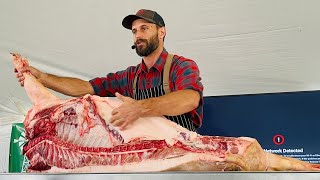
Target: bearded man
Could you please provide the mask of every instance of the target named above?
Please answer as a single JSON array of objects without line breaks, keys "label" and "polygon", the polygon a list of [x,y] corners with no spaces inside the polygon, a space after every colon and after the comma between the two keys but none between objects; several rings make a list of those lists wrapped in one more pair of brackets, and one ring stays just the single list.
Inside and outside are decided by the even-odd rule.
[{"label": "bearded man", "polygon": [[189,130],[194,131],[201,126],[203,117],[203,86],[201,82],[199,69],[196,63],[192,60],[182,56],[169,54],[164,47],[164,41],[166,34],[165,24],[163,18],[155,11],[145,9],[141,9],[135,14],[126,16],[122,21],[122,25],[126,28],[132,31],[134,43],[132,47],[140,57],[142,57],[141,63],[135,66],[131,66],[123,70],[108,74],[104,77],[98,77],[87,81],[72,77],[63,77],[43,72],[36,68],[31,66],[23,68],[19,73],[14,71],[22,87],[24,82],[24,77],[22,73],[29,72],[34,76],[46,87],[66,95],[78,97],[87,94],[92,94],[104,97],[107,96],[111,97],[115,96],[124,102],[122,105],[112,111],[112,115],[110,122],[115,126],[125,129],[129,125],[140,117],[155,116],[164,116],[169,120],[173,121]]}]

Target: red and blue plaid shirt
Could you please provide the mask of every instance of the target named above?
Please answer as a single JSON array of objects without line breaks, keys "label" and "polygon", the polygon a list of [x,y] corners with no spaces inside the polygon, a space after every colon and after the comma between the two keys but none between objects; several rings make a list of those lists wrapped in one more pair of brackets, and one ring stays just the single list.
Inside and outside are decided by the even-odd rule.
[{"label": "red and blue plaid shirt", "polygon": [[[90,80],[91,85],[92,85],[96,95],[101,96],[115,96],[115,93],[118,92],[124,96],[128,96],[133,98],[133,83],[136,72],[139,77],[137,84],[137,88],[142,89],[147,89],[158,86],[162,85],[162,73],[168,53],[165,49],[164,49],[157,61],[149,71],[143,61],[136,66],[130,66],[125,70],[114,73],[110,73],[105,77],[97,78]],[[182,57],[183,56],[174,55],[170,71],[169,84],[171,91],[190,89],[198,91],[201,97],[201,99],[198,108],[191,111],[192,119],[196,127],[200,127],[202,123],[203,115],[203,87],[199,73],[200,73],[197,64],[192,60]]]}]

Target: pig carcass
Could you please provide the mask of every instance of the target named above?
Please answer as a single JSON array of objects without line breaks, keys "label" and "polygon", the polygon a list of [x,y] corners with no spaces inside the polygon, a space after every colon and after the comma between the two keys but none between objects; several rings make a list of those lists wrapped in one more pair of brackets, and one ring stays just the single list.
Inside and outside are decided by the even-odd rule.
[{"label": "pig carcass", "polygon": [[[320,170],[319,165],[309,163],[264,152],[257,140],[249,137],[233,137],[203,136],[188,130],[163,117],[148,117],[140,118],[123,131],[109,123],[112,110],[121,105],[121,102],[108,98],[91,95],[65,100],[59,99],[46,88],[30,73],[24,73],[24,87],[33,104],[24,121],[28,143],[24,146],[23,150],[30,163],[27,172],[148,172],[171,171],[256,171],[279,170],[316,171]],[[28,61],[20,55],[11,53],[14,65],[18,72],[24,66],[28,66]]]}]

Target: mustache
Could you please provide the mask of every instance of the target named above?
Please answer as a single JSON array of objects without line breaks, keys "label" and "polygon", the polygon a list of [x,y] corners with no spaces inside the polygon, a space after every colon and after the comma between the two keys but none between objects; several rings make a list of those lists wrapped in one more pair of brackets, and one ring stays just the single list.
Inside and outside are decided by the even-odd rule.
[{"label": "mustache", "polygon": [[137,40],[136,40],[134,44],[137,45],[137,44],[142,42],[147,43],[148,42],[147,39],[139,39]]}]

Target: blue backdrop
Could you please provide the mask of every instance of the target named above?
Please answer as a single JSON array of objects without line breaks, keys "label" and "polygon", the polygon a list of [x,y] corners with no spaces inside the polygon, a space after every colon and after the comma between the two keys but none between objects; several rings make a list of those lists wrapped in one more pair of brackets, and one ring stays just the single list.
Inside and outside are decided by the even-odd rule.
[{"label": "blue backdrop", "polygon": [[[290,155],[291,153],[286,152],[286,149],[297,149],[304,152],[296,152],[292,154],[299,155],[308,154],[307,156],[317,157],[320,159],[320,146],[318,142],[320,135],[319,131],[320,127],[320,91],[312,91],[308,92],[298,92],[282,93],[260,94],[225,96],[207,97],[204,98],[204,113],[203,126],[197,131],[203,135],[207,135],[230,136],[234,137],[245,136],[256,138],[264,149],[281,150],[278,154]],[[315,160],[314,158],[308,160]]]}]

